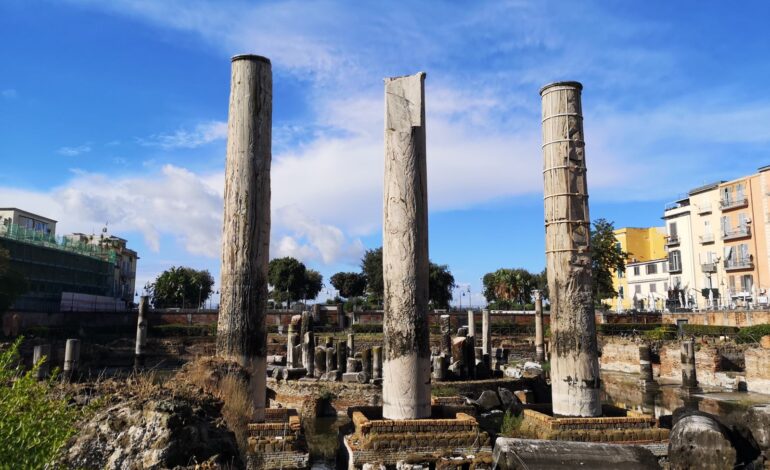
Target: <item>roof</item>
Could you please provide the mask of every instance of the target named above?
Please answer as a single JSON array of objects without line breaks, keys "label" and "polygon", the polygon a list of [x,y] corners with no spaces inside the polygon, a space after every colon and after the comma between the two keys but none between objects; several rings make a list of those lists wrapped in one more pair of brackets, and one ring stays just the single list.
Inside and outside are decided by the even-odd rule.
[{"label": "roof", "polygon": [[0,207],[0,211],[11,211],[20,212],[48,222],[57,222],[56,220],[36,214],[26,210],[17,208],[15,207]]},{"label": "roof", "polygon": [[716,188],[721,184],[725,182],[725,181],[721,180],[723,181],[719,181],[711,183],[692,189],[689,193],[689,195],[693,195],[702,193]]}]

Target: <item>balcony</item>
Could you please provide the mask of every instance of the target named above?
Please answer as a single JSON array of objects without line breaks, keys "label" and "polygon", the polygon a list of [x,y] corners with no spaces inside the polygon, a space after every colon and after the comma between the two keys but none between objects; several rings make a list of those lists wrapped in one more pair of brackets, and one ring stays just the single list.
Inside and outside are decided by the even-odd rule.
[{"label": "balcony", "polygon": [[724,266],[727,271],[738,270],[753,269],[753,261],[751,256],[744,258],[729,259],[724,261]]},{"label": "balcony", "polygon": [[720,209],[723,211],[735,209],[744,207],[748,206],[748,198],[744,197],[743,198],[729,199],[724,199],[720,200]]},{"label": "balcony", "polygon": [[678,236],[679,235],[672,235],[665,237],[667,238],[666,242],[666,246],[673,246],[678,245],[680,244],[680,240]]},{"label": "balcony", "polygon": [[716,273],[717,271],[717,263],[715,262],[710,262],[706,263],[701,263],[701,268],[703,273]]},{"label": "balcony", "polygon": [[700,242],[701,244],[705,244],[714,243],[715,239],[714,234],[712,233],[708,233],[700,236],[699,235]]},{"label": "balcony", "polygon": [[750,228],[747,224],[746,226],[739,227],[735,229],[731,229],[723,233],[722,240],[727,241],[732,240],[749,237],[751,236],[751,232]]},{"label": "balcony", "polygon": [[712,212],[712,207],[711,203],[707,203],[707,204],[698,205],[698,214],[701,215],[707,214]]}]

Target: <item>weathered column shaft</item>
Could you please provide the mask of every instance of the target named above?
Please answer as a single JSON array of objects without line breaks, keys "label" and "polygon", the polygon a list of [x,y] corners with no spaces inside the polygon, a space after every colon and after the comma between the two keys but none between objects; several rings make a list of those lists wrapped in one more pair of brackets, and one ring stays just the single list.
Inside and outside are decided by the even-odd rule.
[{"label": "weathered column shaft", "polygon": [[681,359],[682,387],[685,388],[693,389],[698,387],[698,382],[696,373],[695,344],[694,340],[691,339],[687,340],[683,340],[681,344]]},{"label": "weathered column shaft", "polygon": [[441,315],[439,318],[441,339],[440,348],[440,352],[443,354],[451,354],[451,320],[449,315]]},{"label": "weathered column shaft", "polygon": [[429,272],[427,178],[424,88],[424,72],[409,76],[385,79],[385,146],[383,252],[385,357],[383,368],[383,417],[387,419],[416,419],[429,417],[431,412],[429,330],[427,321]]},{"label": "weathered column shaft", "polygon": [[336,350],[332,347],[325,347],[326,354],[325,358],[326,362],[326,371],[328,372],[336,370]]},{"label": "weathered column shaft", "polygon": [[543,321],[543,308],[542,295],[540,291],[536,290],[532,292],[535,299],[535,338],[536,360],[541,363],[545,362],[544,334]]},{"label": "weathered column shaft", "polygon": [[147,339],[148,324],[147,313],[149,302],[149,297],[144,295],[140,297],[138,309],[137,322],[137,327],[135,343],[135,358],[134,365],[136,368],[145,366],[145,351]]},{"label": "weathered column shaft", "polygon": [[468,325],[467,323],[468,331],[468,336],[471,336],[475,338],[475,314],[473,310],[469,310],[467,311],[468,319]]},{"label": "weathered column shaft", "polygon": [[362,351],[361,358],[361,370],[366,376],[368,380],[372,378],[372,354],[371,349],[367,348]]},{"label": "weathered column shaft", "polygon": [[326,371],[326,348],[323,346],[316,346],[314,354],[314,362],[315,360],[314,369],[314,377],[321,377]]},{"label": "weathered column shaft", "polygon": [[232,67],[224,195],[224,224],[222,240],[221,283],[221,299],[217,335],[217,355],[237,362],[251,373],[249,388],[254,408],[254,421],[263,421],[266,402],[266,369],[267,339],[265,319],[268,292],[267,284],[270,232],[270,181],[272,113],[272,76],[270,60],[252,55],[233,56]]},{"label": "weathered column shaft", "polygon": [[593,299],[590,245],[590,224],[587,187],[581,95],[582,85],[576,82],[559,82],[541,88],[542,111],[544,178],[544,204],[546,243],[546,262],[551,310],[551,367],[553,414],[559,416],[573,416],[588,417],[601,415],[600,382]]},{"label": "weathered column shaft", "polygon": [[345,343],[341,340],[337,342],[336,350],[337,356],[337,366],[341,373],[347,372],[347,348]]},{"label": "weathered column shaft", "polygon": [[63,369],[63,380],[68,381],[75,377],[79,368],[80,348],[81,344],[79,339],[67,339],[65,345],[65,355]]},{"label": "weathered column shaft", "polygon": [[315,343],[313,331],[309,331],[304,334],[302,342],[302,365],[307,371],[308,376],[314,376],[314,371],[315,357],[314,359]]},{"label": "weathered column shaft", "polygon": [[37,370],[36,377],[39,381],[45,379],[49,376],[51,357],[51,345],[49,344],[40,345],[34,346],[33,353],[33,364],[37,364],[41,361],[39,368]]},{"label": "weathered column shaft", "polygon": [[355,338],[353,333],[349,333],[347,336],[347,355],[350,357],[354,357],[355,353]]},{"label": "weathered column shaft", "polygon": [[482,312],[482,348],[485,355],[491,355],[492,342],[491,341],[491,330],[490,313],[488,309],[484,309]]},{"label": "weathered column shaft", "polygon": [[374,346],[372,349],[372,379],[378,379],[382,378],[382,366],[383,362],[382,357],[382,346]]}]

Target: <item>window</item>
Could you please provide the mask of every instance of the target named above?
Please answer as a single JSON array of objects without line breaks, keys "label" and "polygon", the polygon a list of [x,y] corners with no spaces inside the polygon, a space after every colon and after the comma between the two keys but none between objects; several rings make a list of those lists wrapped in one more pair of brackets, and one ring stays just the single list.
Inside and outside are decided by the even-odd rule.
[{"label": "window", "polygon": [[669,272],[676,272],[681,271],[681,255],[679,250],[674,250],[669,253]]},{"label": "window", "polygon": [[635,294],[641,294],[641,285],[635,285]]},{"label": "window", "polygon": [[640,274],[640,268],[639,266],[635,266],[634,265],[633,270],[635,276],[639,276]]},{"label": "window", "polygon": [[620,286],[618,290],[618,295],[620,298],[624,298],[624,286]]},{"label": "window", "polygon": [[662,273],[666,273],[668,269],[667,264],[666,262],[662,262],[661,265],[661,271]]},{"label": "window", "polygon": [[740,277],[741,287],[741,291],[750,293],[752,292],[753,284],[753,276],[751,275],[744,275]]},{"label": "window", "polygon": [[722,235],[726,235],[731,231],[729,218],[726,216],[722,216],[720,220],[721,226]]},{"label": "window", "polygon": [[677,227],[677,223],[672,221],[669,225],[669,238],[673,240],[678,238]]},{"label": "window", "polygon": [[744,184],[740,183],[735,186],[736,194],[736,201],[740,202],[743,201],[744,197]]},{"label": "window", "polygon": [[657,264],[654,263],[646,265],[646,274],[650,275],[651,274],[656,274],[657,272]]},{"label": "window", "polygon": [[624,277],[625,276],[624,271],[625,270],[618,270],[617,273],[619,279]]},{"label": "window", "polygon": [[728,187],[724,187],[722,193],[722,197],[723,205],[727,206],[728,205],[730,204],[731,199],[731,195],[730,188]]},{"label": "window", "polygon": [[741,232],[746,232],[747,230],[747,224],[748,218],[746,214],[747,213],[742,213],[738,214],[738,227]]},{"label": "window", "polygon": [[650,285],[649,283],[649,292],[654,293],[658,292],[657,291],[657,286],[655,283],[651,283]]}]

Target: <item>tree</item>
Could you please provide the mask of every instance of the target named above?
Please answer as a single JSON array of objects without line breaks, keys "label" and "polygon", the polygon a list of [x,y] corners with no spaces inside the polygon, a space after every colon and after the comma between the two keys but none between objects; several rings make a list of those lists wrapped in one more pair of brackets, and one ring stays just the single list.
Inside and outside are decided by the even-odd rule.
[{"label": "tree", "polygon": [[366,277],[363,273],[347,272],[338,272],[331,277],[330,281],[333,287],[338,290],[341,296],[346,298],[359,297],[365,293],[367,285]]},{"label": "tree", "polygon": [[304,287],[303,292],[303,298],[308,299],[315,299],[318,295],[323,287],[323,277],[318,271],[307,269],[306,271]]},{"label": "tree", "polygon": [[593,291],[595,302],[599,303],[602,299],[617,297],[617,292],[613,285],[613,272],[625,271],[625,261],[628,254],[622,251],[614,233],[614,224],[604,219],[595,219],[592,225],[591,236],[591,258],[593,281]]},{"label": "tree", "polygon": [[28,288],[28,284],[25,278],[18,272],[11,267],[10,262],[10,253],[6,250],[0,247],[0,313],[6,312],[20,296],[26,292]]},{"label": "tree", "polygon": [[268,280],[273,289],[272,295],[274,300],[282,302],[283,301],[290,303],[295,300],[304,299],[315,299],[323,287],[323,277],[319,272],[307,269],[303,263],[292,257],[275,258],[269,262],[268,271]]},{"label": "tree", "polygon": [[521,268],[507,269],[509,268],[502,268],[492,273],[487,273],[482,279],[485,296],[488,302],[499,302],[516,303],[523,304],[531,302],[531,292],[537,285],[538,275],[534,275],[525,269]]},{"label": "tree", "polygon": [[214,280],[208,270],[198,270],[188,267],[171,267],[160,274],[153,283],[147,285],[145,289],[149,291],[152,303],[155,308],[188,307],[199,307],[204,304],[211,294]]},{"label": "tree", "polygon": [[429,270],[429,299],[432,303],[434,308],[444,309],[449,307],[449,304],[453,297],[452,292],[456,285],[454,277],[449,270],[447,265],[438,265],[431,262]]},{"label": "tree", "polygon": [[375,249],[366,251],[362,259],[361,264],[362,272],[365,277],[367,285],[367,292],[373,301],[378,302],[382,300],[384,293],[383,266],[382,247]]},{"label": "tree", "polygon": [[533,282],[534,288],[540,290],[543,300],[549,299],[549,292],[547,276],[547,272],[545,268],[539,273],[533,276]]}]

